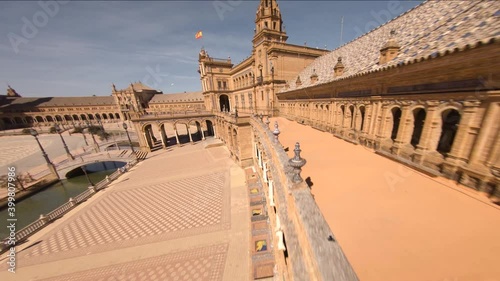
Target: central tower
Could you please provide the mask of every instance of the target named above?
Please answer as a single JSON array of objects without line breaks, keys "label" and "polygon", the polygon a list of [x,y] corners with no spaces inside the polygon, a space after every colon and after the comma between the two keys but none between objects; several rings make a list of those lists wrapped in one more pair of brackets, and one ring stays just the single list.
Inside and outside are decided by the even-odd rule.
[{"label": "central tower", "polygon": [[256,12],[255,27],[254,31],[253,46],[258,45],[264,41],[271,41],[286,42],[288,36],[287,36],[283,26],[283,22],[280,10],[276,0],[261,0]]},{"label": "central tower", "polygon": [[271,115],[277,114],[276,105],[276,93],[286,87],[286,82],[293,78],[316,58],[329,51],[286,43],[288,38],[285,30],[280,9],[276,0],[261,0],[256,10],[254,35],[252,39],[252,54],[237,65],[233,65],[230,58],[224,59],[210,57],[206,50],[202,49],[199,54],[199,70],[206,109],[214,111],[233,111],[237,108],[241,114],[249,114],[253,113]]}]

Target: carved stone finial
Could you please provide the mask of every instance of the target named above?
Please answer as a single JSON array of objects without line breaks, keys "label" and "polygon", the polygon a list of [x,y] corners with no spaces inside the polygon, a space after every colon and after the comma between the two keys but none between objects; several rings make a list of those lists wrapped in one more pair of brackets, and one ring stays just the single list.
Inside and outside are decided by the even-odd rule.
[{"label": "carved stone finial", "polygon": [[302,85],[302,83],[300,77],[301,76],[298,76],[296,81],[296,85],[297,87]]},{"label": "carved stone finial", "polygon": [[390,34],[389,38],[382,48],[380,49],[380,53],[379,64],[384,64],[394,59],[398,54],[400,49],[400,45],[398,43],[396,39],[396,32],[393,28],[390,32]]},{"label": "carved stone finial", "polygon": [[289,160],[289,164],[293,169],[293,173],[292,182],[295,183],[299,183],[303,181],[303,180],[300,175],[301,171],[301,168],[306,164],[306,160],[300,157],[300,153],[301,151],[299,142],[296,142],[294,152],[294,157],[290,159]]},{"label": "carved stone finial", "polygon": [[313,72],[310,77],[311,81],[311,83],[314,83],[318,81],[318,76],[315,71],[315,69],[313,69]]},{"label": "carved stone finial", "polygon": [[266,116],[266,120],[265,123],[267,126],[268,127],[269,127],[270,121],[268,116]]},{"label": "carved stone finial", "polygon": [[345,67],[342,62],[342,57],[340,57],[339,56],[338,61],[334,67],[334,75],[335,77],[342,76]]},{"label": "carved stone finial", "polygon": [[279,137],[280,132],[278,127],[278,123],[279,122],[275,121],[274,128],[275,128],[273,132],[272,132],[274,136],[274,141],[275,143],[279,143],[278,137]]}]

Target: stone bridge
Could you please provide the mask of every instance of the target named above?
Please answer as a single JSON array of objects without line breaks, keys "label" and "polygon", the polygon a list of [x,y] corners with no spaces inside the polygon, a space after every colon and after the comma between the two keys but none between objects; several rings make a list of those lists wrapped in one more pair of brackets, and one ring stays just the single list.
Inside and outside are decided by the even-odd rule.
[{"label": "stone bridge", "polygon": [[56,169],[58,174],[61,179],[65,179],[67,174],[71,171],[82,166],[102,162],[111,162],[113,161],[118,162],[122,162],[126,163],[132,161],[135,157],[131,150],[114,150],[112,151],[108,151],[96,153],[89,154],[76,157],[75,160],[70,161],[66,160],[56,165]]}]

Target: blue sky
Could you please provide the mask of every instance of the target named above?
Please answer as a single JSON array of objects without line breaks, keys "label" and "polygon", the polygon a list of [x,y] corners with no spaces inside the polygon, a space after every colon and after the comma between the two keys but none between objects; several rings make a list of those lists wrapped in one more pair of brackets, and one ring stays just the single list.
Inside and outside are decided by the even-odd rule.
[{"label": "blue sky", "polygon": [[[174,93],[186,91],[197,91],[201,89],[197,67],[198,52],[203,45],[212,57],[223,58],[230,56],[235,65],[251,54],[255,14],[259,1],[128,1],[122,2],[102,1],[42,1],[45,5],[34,1],[0,2],[0,93],[5,94],[8,83],[24,97],[110,95],[112,82],[119,89],[126,88],[130,82],[140,81],[165,93]],[[296,1],[284,0],[279,2],[289,43],[331,49],[340,46],[341,17],[344,16],[343,43],[347,42],[417,5],[422,1]],[[198,30],[203,30],[203,39],[197,40],[193,37]]]}]

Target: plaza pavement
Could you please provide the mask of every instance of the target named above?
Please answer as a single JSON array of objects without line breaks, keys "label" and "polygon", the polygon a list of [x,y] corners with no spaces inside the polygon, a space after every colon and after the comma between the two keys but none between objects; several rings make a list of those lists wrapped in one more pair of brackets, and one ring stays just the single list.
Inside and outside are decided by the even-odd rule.
[{"label": "plaza pavement", "polygon": [[249,242],[250,222],[244,172],[230,159],[227,149],[223,146],[204,148],[205,144],[216,140],[210,139],[204,142],[161,150],[150,154],[147,160],[140,163],[105,190],[98,193],[63,217],[31,237],[28,242],[18,246],[16,274],[7,272],[5,253],[0,258],[0,280],[40,280],[49,281],[62,280],[216,280],[250,280]]},{"label": "plaza pavement", "polygon": [[500,208],[478,192],[443,178],[432,178],[396,162],[383,157],[360,145],[354,145],[337,138],[330,134],[281,118],[272,118],[272,124],[277,119],[281,133],[278,138],[284,147],[289,147],[288,155],[292,158],[295,142],[300,141],[302,151],[301,156],[308,160],[302,171],[303,179],[310,177],[312,184],[311,189],[317,203],[360,280],[367,281],[500,281],[499,255],[500,251]]}]

